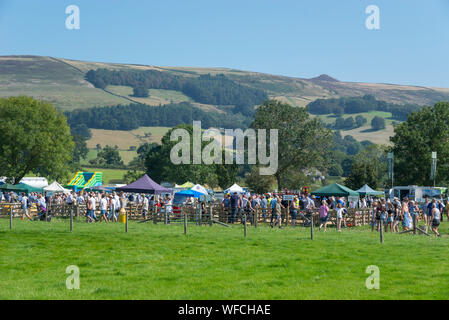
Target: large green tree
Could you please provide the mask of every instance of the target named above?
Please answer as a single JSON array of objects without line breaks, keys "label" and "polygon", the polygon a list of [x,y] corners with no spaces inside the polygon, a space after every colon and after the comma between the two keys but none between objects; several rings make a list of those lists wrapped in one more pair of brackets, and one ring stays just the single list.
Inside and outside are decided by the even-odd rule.
[{"label": "large green tree", "polygon": [[384,148],[374,144],[371,144],[364,149],[353,158],[350,175],[345,180],[345,185],[352,189],[356,190],[366,184],[375,189],[384,187],[386,186],[387,174],[386,153]]},{"label": "large green tree", "polygon": [[[332,134],[330,130],[325,128],[322,123],[318,118],[312,118],[305,108],[299,108],[274,100],[269,100],[257,109],[254,121],[250,127],[257,129],[266,129],[268,135],[269,129],[278,129],[278,169],[274,175],[278,184],[278,189],[285,187],[282,177],[291,170],[302,171],[302,170],[315,167],[320,168],[327,167],[330,159],[330,146],[332,139]],[[269,139],[267,138],[267,146],[269,146]]]},{"label": "large green tree", "polygon": [[245,185],[252,191],[259,194],[271,191],[273,190],[273,187],[276,181],[272,175],[260,175],[258,166],[253,166],[250,171],[245,176]]},{"label": "large green tree", "polygon": [[[145,162],[148,175],[158,182],[167,181],[173,182],[180,184],[187,181],[191,181],[202,184],[206,184],[212,187],[218,186],[225,188],[234,182],[237,175],[238,167],[234,164],[193,164],[193,129],[191,125],[178,125],[167,132],[162,139],[162,144],[151,149],[147,154]],[[185,129],[190,135],[190,164],[173,164],[170,158],[170,153],[172,149],[179,141],[169,141],[172,131],[179,128]],[[211,142],[202,142],[203,147]],[[224,159],[224,154],[221,158]]]},{"label": "large green tree", "polygon": [[375,116],[372,120],[371,122],[372,130],[374,130],[376,131],[385,129],[386,126],[385,119],[379,116]]},{"label": "large green tree", "polygon": [[80,163],[81,159],[86,159],[89,150],[88,150],[85,138],[81,136],[77,135],[73,135],[72,137],[75,145],[73,152],[72,158],[70,161],[70,165],[73,171],[80,171],[81,169],[81,165]]},{"label": "large green tree", "polygon": [[141,145],[137,149],[137,156],[130,162],[128,166],[132,169],[135,170],[144,171],[145,169],[145,159],[150,150],[157,147],[158,145],[159,144],[152,142],[154,143],[145,143]]},{"label": "large green tree", "polygon": [[449,182],[449,102],[440,102],[431,107],[424,107],[420,111],[409,113],[407,121],[395,126],[394,135],[390,139],[393,144],[390,151],[394,152],[395,162],[394,173],[395,185],[407,185],[411,184],[420,185],[434,185],[430,178],[431,161],[431,152],[436,151],[438,156],[436,180],[436,184],[445,184]]},{"label": "large green tree", "polygon": [[123,167],[124,165],[120,155],[119,150],[108,145],[106,145],[102,150],[98,152],[96,159],[90,160],[90,164],[99,166],[100,167],[110,168],[119,167]]},{"label": "large green tree", "polygon": [[30,97],[20,96],[21,97],[0,98],[0,176],[6,176],[10,182],[18,183],[26,174],[32,173],[54,179],[64,179],[70,174],[70,161],[73,154],[74,144],[65,116],[56,110],[52,104],[34,99]]}]

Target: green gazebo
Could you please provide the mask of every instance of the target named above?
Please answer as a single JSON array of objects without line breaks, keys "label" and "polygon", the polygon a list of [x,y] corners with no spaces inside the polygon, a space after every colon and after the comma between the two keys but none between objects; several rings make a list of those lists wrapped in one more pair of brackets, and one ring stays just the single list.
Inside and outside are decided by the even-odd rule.
[{"label": "green gazebo", "polygon": [[0,185],[0,190],[16,192],[16,193],[20,193],[23,192],[29,194],[27,193],[35,192],[42,193],[43,191],[43,189],[42,188],[38,188],[22,183],[15,185],[10,184],[6,184]]},{"label": "green gazebo", "polygon": [[328,197],[332,196],[349,197],[359,197],[359,193],[349,188],[344,186],[337,183],[333,183],[333,184],[328,185],[317,190],[311,193],[312,195],[321,197],[324,196]]}]

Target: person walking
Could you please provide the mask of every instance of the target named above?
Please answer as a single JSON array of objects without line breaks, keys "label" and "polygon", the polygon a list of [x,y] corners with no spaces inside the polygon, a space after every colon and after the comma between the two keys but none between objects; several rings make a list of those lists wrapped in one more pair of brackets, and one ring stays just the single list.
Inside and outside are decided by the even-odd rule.
[{"label": "person walking", "polygon": [[102,217],[106,222],[108,222],[107,214],[107,210],[108,202],[106,196],[107,195],[103,193],[100,200],[100,216],[99,221],[101,222]]},{"label": "person walking", "polygon": [[118,216],[116,210],[116,202],[112,194],[108,198],[109,211],[108,220],[111,221],[117,222],[118,220]]},{"label": "person walking", "polygon": [[235,193],[230,197],[230,201],[231,211],[229,216],[228,223],[232,224],[235,222],[236,216],[240,208],[241,201],[239,197],[237,192],[233,192]]},{"label": "person walking", "polygon": [[290,209],[290,214],[292,221],[292,226],[295,227],[296,225],[297,209],[298,211],[297,202],[298,198],[295,196],[293,201],[290,202],[290,206],[289,211]]},{"label": "person walking", "polygon": [[431,212],[432,214],[430,218],[430,221],[432,230],[435,234],[435,236],[439,237],[440,235],[438,231],[439,225],[440,225],[441,213],[439,209],[436,204],[437,203],[433,203],[432,206],[433,207]]},{"label": "person walking", "polygon": [[[324,225],[324,231],[325,233],[327,229],[327,225],[329,208],[326,201],[324,199],[319,209],[320,222],[319,231]],[[337,206],[341,206],[341,203],[338,203]]]},{"label": "person walking", "polygon": [[[281,200],[279,196],[276,196],[275,198],[276,200],[275,202],[274,217],[272,213],[272,219],[274,218],[274,226],[273,225],[273,224],[271,225],[272,229],[277,223],[278,225],[280,230],[282,228],[281,223],[282,225],[282,209],[284,208],[281,203]],[[273,203],[273,202],[274,198],[272,201],[272,205]]]},{"label": "person walking", "polygon": [[339,204],[338,202],[337,207],[337,221],[338,219],[337,227],[337,231],[340,232],[341,232],[341,226],[343,217],[343,213],[344,209],[340,202]]},{"label": "person walking", "polygon": [[21,201],[22,211],[22,218],[20,219],[24,220],[25,216],[31,221],[32,220],[31,217],[28,212],[29,200],[25,193],[22,193]]}]

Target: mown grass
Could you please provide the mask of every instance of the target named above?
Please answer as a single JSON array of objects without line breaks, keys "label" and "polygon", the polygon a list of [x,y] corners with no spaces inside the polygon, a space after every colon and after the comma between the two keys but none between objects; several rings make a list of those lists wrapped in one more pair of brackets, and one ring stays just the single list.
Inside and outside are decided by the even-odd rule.
[{"label": "mown grass", "polygon": [[[379,235],[365,227],[337,232],[332,228],[326,233],[316,231],[314,241],[310,240],[310,229],[288,227],[282,230],[263,227],[248,229],[248,237],[244,239],[242,227],[236,225],[231,228],[189,225],[187,237],[181,225],[170,225],[130,222],[129,233],[124,233],[124,224],[115,224],[74,222],[74,232],[70,234],[68,221],[31,222],[15,219],[13,229],[9,230],[9,219],[0,219],[1,266],[0,281],[0,299],[447,299],[449,292],[449,276],[447,256],[448,235],[438,238],[386,233],[384,245],[379,244]],[[66,290],[66,268],[69,264],[80,267],[80,290]],[[368,290],[365,285],[367,276],[366,267],[375,264],[380,268],[380,290]],[[441,232],[447,234],[449,230],[447,222],[443,222]]]}]

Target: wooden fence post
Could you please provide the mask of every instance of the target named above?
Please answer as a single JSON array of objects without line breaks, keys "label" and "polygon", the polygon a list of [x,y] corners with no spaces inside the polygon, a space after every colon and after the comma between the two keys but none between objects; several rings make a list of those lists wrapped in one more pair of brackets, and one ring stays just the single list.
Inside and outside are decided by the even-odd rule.
[{"label": "wooden fence post", "polygon": [[311,224],[311,231],[310,229],[311,235],[311,240],[313,240],[314,236],[314,225],[313,227],[314,223],[313,216],[313,210],[311,213],[311,221],[310,226]]},{"label": "wooden fence post", "polygon": [[70,232],[74,231],[73,230],[73,209],[72,205],[73,207],[73,203],[70,207]]},{"label": "wooden fence post", "polygon": [[[184,233],[186,236],[187,232],[187,213],[184,209]],[[181,208],[181,213],[182,211],[182,206]]]},{"label": "wooden fence post", "polygon": [[256,229],[258,226],[259,209],[260,208],[256,208],[256,209],[253,215],[253,221],[254,219],[253,224]]},{"label": "wooden fence post", "polygon": [[13,206],[11,203],[10,208],[10,229],[12,229],[13,223]]},{"label": "wooden fence post", "polygon": [[417,223],[416,214],[413,214],[413,232],[416,236]]},{"label": "wooden fence post", "polygon": [[158,208],[159,207],[155,206],[153,208],[153,224],[157,224],[157,214]]},{"label": "wooden fence post", "polygon": [[247,235],[247,219],[246,212],[245,212],[243,217],[244,229],[244,237],[248,236]]},{"label": "wooden fence post", "polygon": [[128,230],[128,210],[125,209],[125,231],[127,234]]},{"label": "wooden fence post", "polygon": [[379,222],[380,224],[380,242],[382,245],[383,241],[383,221],[381,218]]},{"label": "wooden fence post", "polygon": [[211,228],[213,224],[213,205],[210,205],[209,208],[210,213],[210,217],[209,222]]}]

